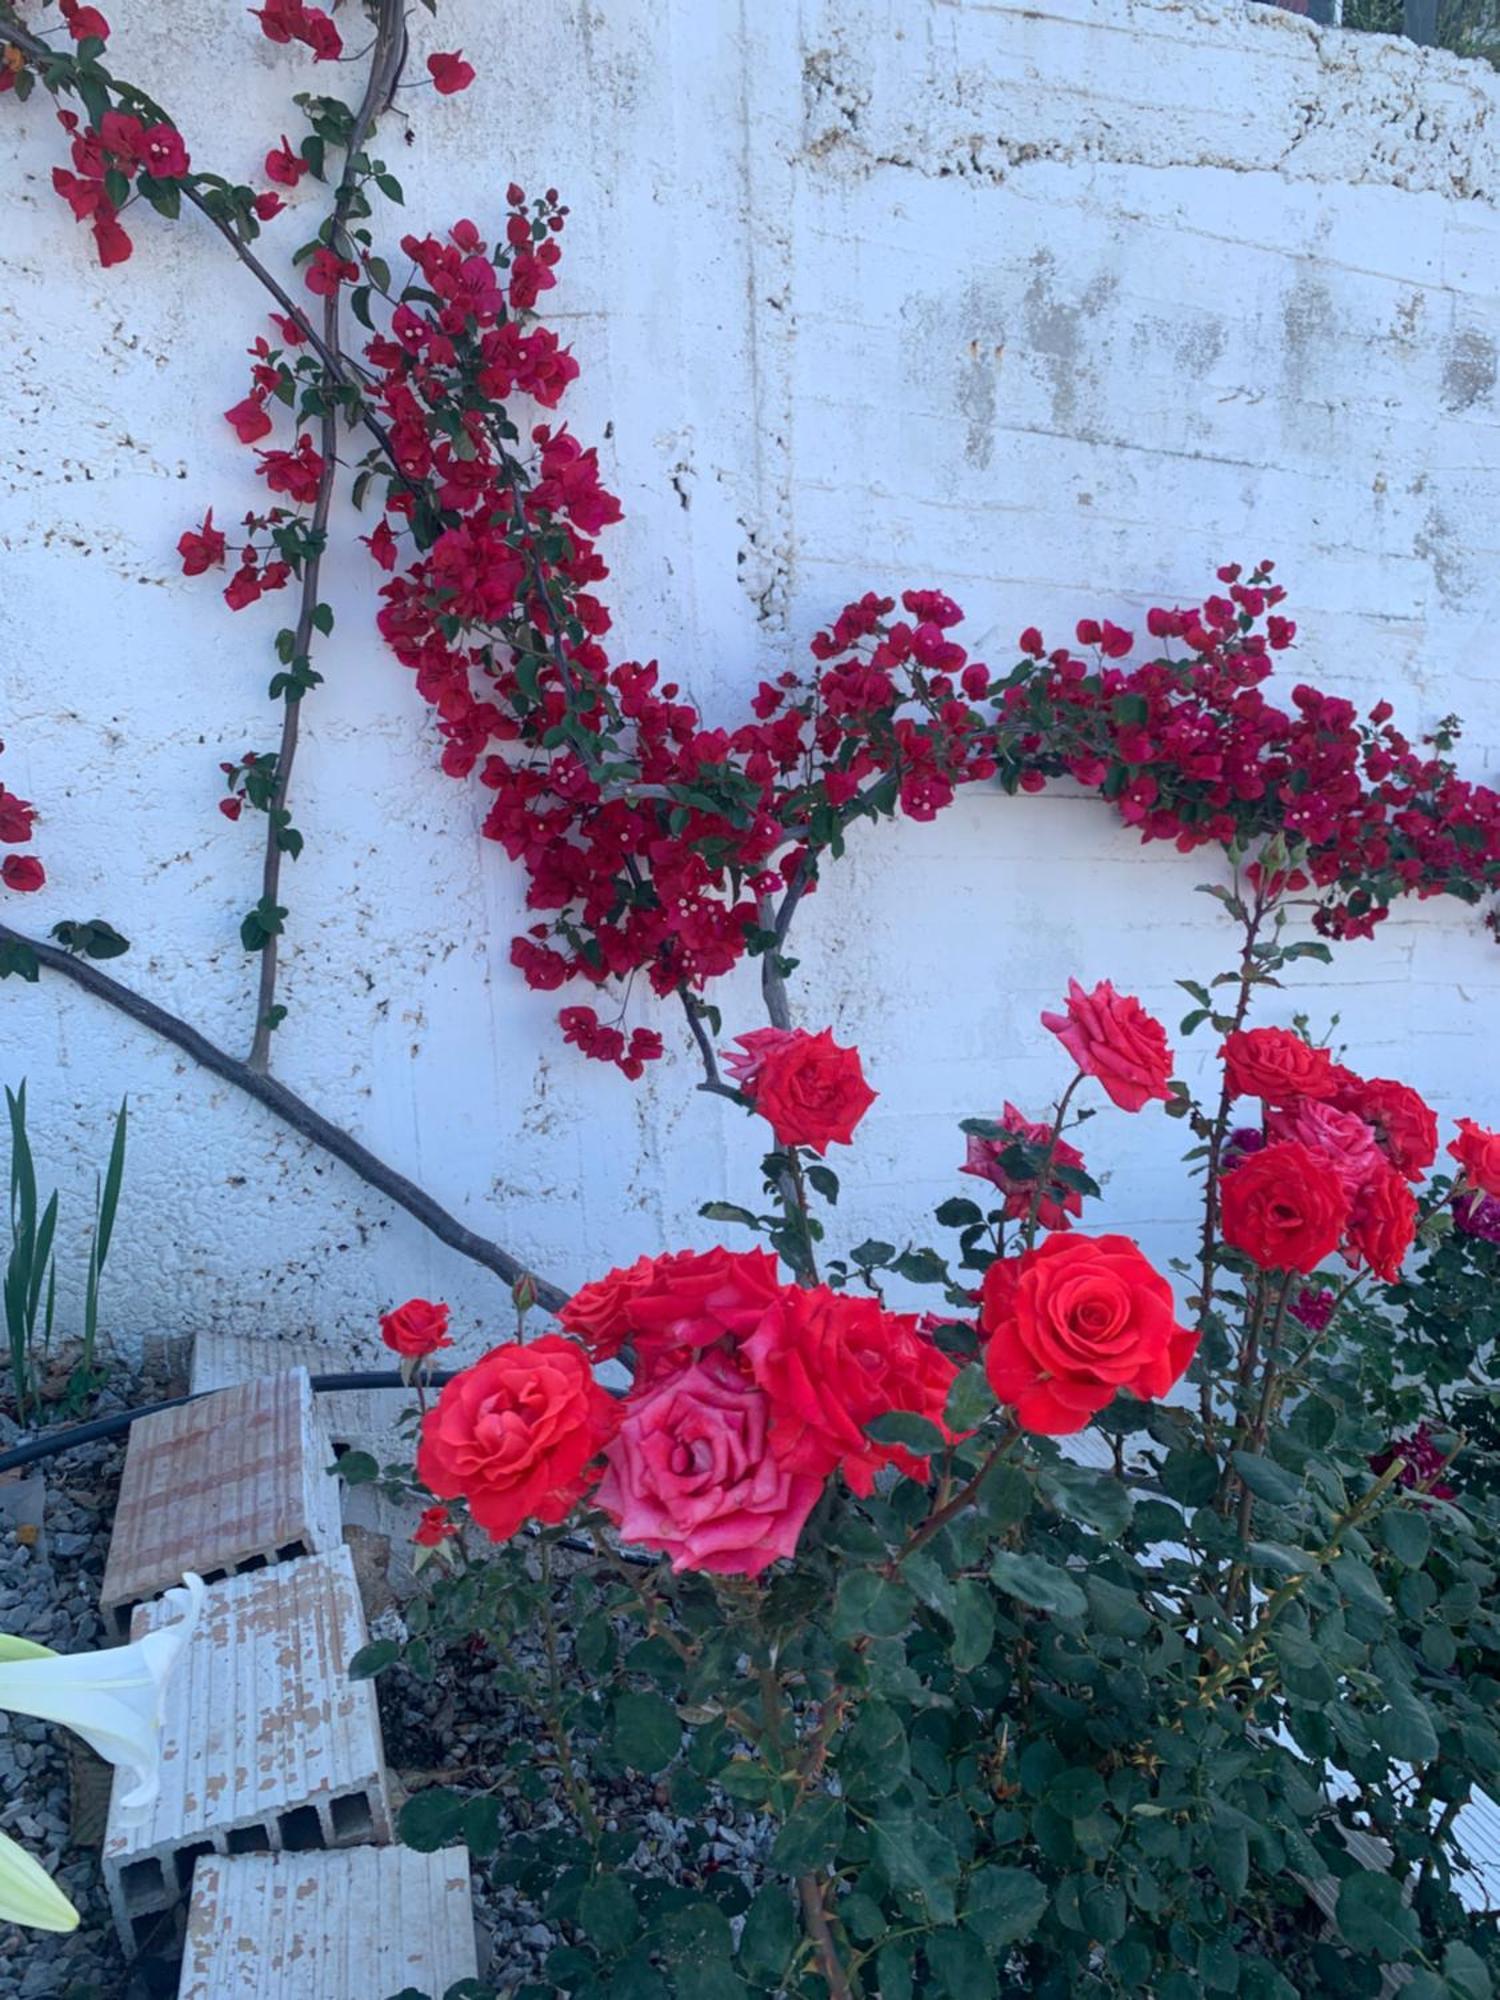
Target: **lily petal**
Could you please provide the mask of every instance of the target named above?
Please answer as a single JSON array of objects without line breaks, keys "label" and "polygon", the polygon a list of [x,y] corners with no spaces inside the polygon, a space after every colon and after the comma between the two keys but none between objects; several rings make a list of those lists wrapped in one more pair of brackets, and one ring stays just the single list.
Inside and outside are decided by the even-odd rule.
[{"label": "lily petal", "polygon": [[79,1655],[51,1655],[44,1648],[28,1648],[25,1657],[15,1658],[9,1646],[0,1650],[0,1707],[72,1728],[101,1756],[120,1767],[131,1788],[120,1793],[116,1802],[122,1811],[136,1816],[148,1810],[158,1794],[162,1693],[168,1677],[196,1627],[206,1589],[200,1578],[191,1574],[167,1596],[182,1613],[175,1623],[152,1631],[127,1646]]},{"label": "lily petal", "polygon": [[71,1932],[80,1924],[78,1912],[41,1866],[8,1835],[0,1832],[0,1921],[56,1932]]}]

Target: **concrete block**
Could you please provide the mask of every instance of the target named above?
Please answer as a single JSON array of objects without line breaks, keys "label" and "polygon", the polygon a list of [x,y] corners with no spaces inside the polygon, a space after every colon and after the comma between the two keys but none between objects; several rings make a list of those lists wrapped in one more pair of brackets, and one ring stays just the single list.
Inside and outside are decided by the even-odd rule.
[{"label": "concrete block", "polygon": [[[248,1335],[200,1333],[194,1337],[190,1386],[195,1394],[243,1383],[274,1369],[304,1368],[310,1376],[352,1371],[362,1365],[346,1350],[319,1342],[271,1340]],[[411,1391],[398,1388],[325,1392],[314,1397],[319,1424],[335,1449],[352,1448],[370,1452],[383,1463],[405,1456],[409,1459],[415,1447],[411,1433],[402,1434],[399,1419],[416,1404]]]},{"label": "concrete block", "polygon": [[382,2000],[409,1987],[438,1997],[460,1979],[478,1977],[468,1855],[462,1847],[424,1855],[403,1847],[361,1848],[332,1853],[205,1857],[196,1864],[178,2000]]},{"label": "concrete block", "polygon": [[[367,1629],[348,1549],[340,1549],[228,1579],[208,1590],[202,1618],[163,1696],[162,1790],[145,1820],[127,1824],[113,1798],[102,1858],[105,1880],[120,1933],[129,1944],[149,1934],[187,1897],[196,1861],[207,1854],[286,1853],[390,1841],[391,1817],[374,1683],[348,1680],[348,1662],[366,1641]],[[164,1613],[159,1602],[136,1607],[131,1636],[153,1629]]]},{"label": "concrete block", "polygon": [[308,1372],[300,1368],[254,1380],[138,1421],[131,1432],[101,1595],[104,1616],[123,1636],[134,1606],[179,1583],[184,1572],[195,1570],[210,1584],[220,1577],[339,1547],[341,1532],[338,1487],[328,1475],[328,1447],[316,1424]]}]

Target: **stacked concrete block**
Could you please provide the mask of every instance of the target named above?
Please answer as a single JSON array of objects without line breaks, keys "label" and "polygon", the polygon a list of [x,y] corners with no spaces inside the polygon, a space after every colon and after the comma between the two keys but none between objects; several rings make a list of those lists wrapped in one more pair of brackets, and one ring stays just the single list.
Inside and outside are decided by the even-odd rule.
[{"label": "stacked concrete block", "polygon": [[[248,1335],[198,1334],[193,1343],[190,1389],[196,1394],[242,1384],[264,1374],[268,1366],[305,1369],[310,1376],[352,1372],[359,1366],[347,1352],[315,1342],[274,1342]],[[409,1390],[396,1388],[329,1391],[315,1397],[319,1424],[335,1450],[350,1448],[370,1452],[381,1463],[410,1457],[414,1448],[410,1431],[403,1433],[400,1418],[415,1405]]]},{"label": "stacked concrete block", "polygon": [[401,1847],[365,1848],[340,1852],[203,1858],[196,1865],[178,2000],[379,2000],[409,1988],[440,1997],[454,1982],[478,1976],[467,1851],[460,1847],[426,1855]]},{"label": "stacked concrete block", "polygon": [[139,1419],[131,1432],[101,1595],[104,1616],[123,1636],[135,1608],[175,1585],[192,1569],[207,1582],[340,1547],[341,1523],[337,1483],[328,1475],[329,1448],[317,1425],[308,1373],[300,1368],[255,1378],[186,1405]]},{"label": "stacked concrete block", "polygon": [[[391,1817],[374,1683],[348,1679],[348,1665],[368,1636],[349,1551],[343,1548],[230,1578],[209,1589],[198,1627],[165,1689],[160,1795],[145,1822],[128,1824],[112,1801],[102,1860],[116,1923],[128,1944],[143,1942],[186,1898],[199,1857],[291,1853],[391,1840]],[[166,1615],[159,1604],[141,1604],[134,1614],[132,1637],[154,1628]]]}]

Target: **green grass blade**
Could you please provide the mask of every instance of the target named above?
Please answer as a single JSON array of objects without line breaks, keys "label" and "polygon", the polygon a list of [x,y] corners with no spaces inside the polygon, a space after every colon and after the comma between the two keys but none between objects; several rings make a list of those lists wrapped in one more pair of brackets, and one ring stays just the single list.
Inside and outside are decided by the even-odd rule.
[{"label": "green grass blade", "polygon": [[43,1283],[55,1236],[58,1211],[58,1194],[54,1190],[43,1213],[30,1254],[30,1265],[26,1303],[26,1320],[28,1341],[34,1331]]},{"label": "green grass blade", "polygon": [[115,1122],[113,1141],[101,1195],[98,1201],[95,1237],[95,1254],[100,1272],[106,1260],[114,1226],[122,1184],[127,1132],[127,1099],[123,1099]]}]

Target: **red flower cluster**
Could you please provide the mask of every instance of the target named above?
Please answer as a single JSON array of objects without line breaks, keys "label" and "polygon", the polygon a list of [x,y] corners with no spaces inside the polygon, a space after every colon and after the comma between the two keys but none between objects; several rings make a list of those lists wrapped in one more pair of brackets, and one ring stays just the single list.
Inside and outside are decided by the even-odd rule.
[{"label": "red flower cluster", "polygon": [[312,50],[315,60],[336,60],[342,53],[342,39],[330,16],[321,9],[305,5],[303,0],[266,0],[264,7],[248,10],[260,20],[262,34],[273,43],[285,45],[295,41],[304,44]]},{"label": "red flower cluster", "polygon": [[864,1079],[858,1051],[836,1044],[829,1029],[818,1033],[767,1028],[737,1036],[740,1053],[725,1056],[725,1066],[753,1107],[770,1124],[779,1146],[805,1146],[823,1155],[829,1143],[852,1144],[854,1130],[877,1096]]},{"label": "red flower cluster", "polygon": [[[502,1347],[449,1385],[425,1421],[417,1470],[435,1495],[466,1498],[477,1521],[499,1540],[530,1518],[554,1521],[597,1479],[596,1502],[615,1520],[623,1538],[666,1553],[676,1568],[752,1576],[791,1553],[827,1478],[839,1471],[855,1493],[867,1496],[882,1465],[925,1480],[929,1465],[899,1445],[875,1443],[866,1433],[875,1418],[893,1411],[914,1411],[939,1427],[956,1369],[909,1316],[890,1313],[873,1299],[783,1284],[768,1253],[716,1250],[649,1257],[583,1288],[559,1316],[576,1341],[548,1335],[528,1347]],[[593,1385],[588,1365],[627,1351],[635,1364],[634,1386],[617,1407]]]},{"label": "red flower cluster", "polygon": [[[1065,1230],[1082,1212],[1082,1192],[1056,1176],[1057,1167],[1082,1172],[1085,1158],[1067,1141],[1054,1137],[1050,1125],[1029,1121],[1008,1101],[997,1123],[1006,1137],[967,1136],[966,1160],[960,1171],[988,1181],[1004,1196],[1003,1216],[1008,1220],[1029,1220],[1034,1206],[1037,1221],[1047,1232]],[[1046,1157],[1045,1171],[1039,1158],[1034,1174],[1005,1164],[1007,1154],[1013,1153],[1018,1142],[1035,1156]]]},{"label": "red flower cluster", "polygon": [[74,172],[59,167],[52,170],[53,188],[66,200],[77,220],[90,222],[101,264],[106,267],[125,261],[132,254],[133,242],[118,221],[118,206],[106,187],[110,174],[144,187],[145,182],[180,179],[189,171],[189,155],[178,131],[164,122],[148,126],[135,116],[113,109],[104,112],[96,129],[82,127],[74,113],[60,109],[57,118],[69,135]]},{"label": "red flower cluster", "polygon": [[[36,808],[0,783],[0,844],[11,846],[24,845],[32,839]],[[0,863],[0,883],[16,893],[29,893],[41,889],[46,879],[43,864],[34,856],[7,855]],[[0,741],[0,753],[5,745]]]},{"label": "red flower cluster", "polygon": [[1259,1146],[1251,1152],[1239,1147],[1220,1184],[1220,1218],[1225,1241],[1264,1269],[1309,1274],[1337,1250],[1356,1268],[1363,1266],[1393,1283],[1415,1238],[1419,1210],[1409,1183],[1420,1181],[1437,1154],[1436,1117],[1414,1090],[1392,1079],[1362,1079],[1289,1030],[1260,1027],[1231,1034],[1221,1048],[1228,1097],[1259,1097],[1265,1106]]},{"label": "red flower cluster", "polygon": [[464,91],[475,79],[476,73],[472,65],[462,58],[459,52],[437,53],[428,57],[426,65],[439,94],[450,95]]}]

